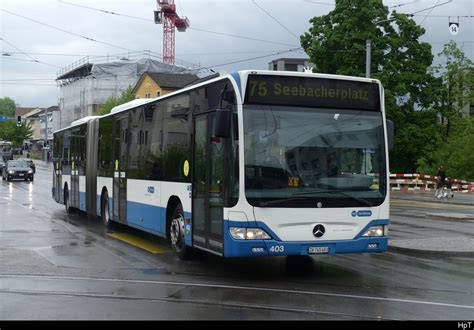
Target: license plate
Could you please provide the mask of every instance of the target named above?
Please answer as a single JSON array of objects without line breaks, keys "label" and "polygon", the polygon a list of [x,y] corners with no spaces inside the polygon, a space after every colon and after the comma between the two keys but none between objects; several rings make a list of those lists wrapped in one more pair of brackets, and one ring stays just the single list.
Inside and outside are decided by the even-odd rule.
[{"label": "license plate", "polygon": [[329,247],[309,247],[308,252],[310,254],[321,254],[328,253],[329,251]]},{"label": "license plate", "polygon": [[24,174],[23,173],[19,173],[19,176],[24,176]]}]

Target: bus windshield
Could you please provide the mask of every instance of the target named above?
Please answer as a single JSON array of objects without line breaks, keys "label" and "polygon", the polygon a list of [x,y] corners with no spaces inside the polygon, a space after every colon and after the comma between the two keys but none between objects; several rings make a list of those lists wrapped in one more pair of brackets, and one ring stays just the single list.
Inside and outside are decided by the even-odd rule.
[{"label": "bus windshield", "polygon": [[386,164],[382,115],[381,111],[374,111],[263,105],[244,105],[245,156],[245,188],[246,198],[252,206],[263,207],[370,207],[382,204],[386,195]]}]

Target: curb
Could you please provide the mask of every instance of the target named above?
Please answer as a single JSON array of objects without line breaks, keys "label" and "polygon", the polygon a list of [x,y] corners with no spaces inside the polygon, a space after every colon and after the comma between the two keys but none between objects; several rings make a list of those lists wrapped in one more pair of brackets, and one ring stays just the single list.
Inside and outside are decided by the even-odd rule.
[{"label": "curb", "polygon": [[424,218],[436,220],[453,221],[457,221],[461,222],[466,221],[474,221],[474,217],[457,217],[440,215],[432,214],[426,214]]},{"label": "curb", "polygon": [[[414,199],[407,196],[408,197],[402,197],[398,196],[390,195],[390,199],[397,200],[413,201],[431,203],[436,203],[438,202],[443,203],[438,200],[432,200],[418,199]],[[453,199],[452,199],[446,204],[456,205],[460,205],[473,206],[474,208],[474,202],[461,202],[453,201]]]},{"label": "curb", "polygon": [[403,254],[415,256],[420,256],[437,257],[441,256],[446,257],[463,257],[474,258],[474,251],[443,251],[425,250],[409,248],[397,246],[389,245],[387,250],[390,252]]}]

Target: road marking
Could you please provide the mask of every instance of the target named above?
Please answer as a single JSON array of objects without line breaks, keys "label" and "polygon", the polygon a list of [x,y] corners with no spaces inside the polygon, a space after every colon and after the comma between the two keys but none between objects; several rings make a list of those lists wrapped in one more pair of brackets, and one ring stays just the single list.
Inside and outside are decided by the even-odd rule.
[{"label": "road marking", "polygon": [[167,253],[171,252],[170,248],[150,241],[133,235],[125,233],[111,233],[107,235],[142,249],[154,254]]},{"label": "road marking", "polygon": [[398,199],[392,199],[390,203],[394,205],[406,205],[419,206],[427,208],[447,209],[449,207],[455,208],[470,209],[474,209],[474,206],[470,205],[463,205],[437,202],[419,201],[404,200]]},{"label": "road marking", "polygon": [[204,283],[166,281],[140,280],[115,279],[97,278],[63,276],[54,276],[46,275],[42,276],[32,275],[0,275],[0,278],[12,278],[16,279],[21,278],[39,278],[61,280],[80,280],[87,281],[108,282],[142,284],[165,285],[176,286],[198,287],[224,289],[230,289],[252,291],[268,292],[303,295],[322,296],[356,299],[393,302],[416,304],[436,306],[469,309],[474,310],[474,306],[430,301],[426,301],[406,299],[360,295],[312,291],[272,288],[266,287],[244,286]]}]

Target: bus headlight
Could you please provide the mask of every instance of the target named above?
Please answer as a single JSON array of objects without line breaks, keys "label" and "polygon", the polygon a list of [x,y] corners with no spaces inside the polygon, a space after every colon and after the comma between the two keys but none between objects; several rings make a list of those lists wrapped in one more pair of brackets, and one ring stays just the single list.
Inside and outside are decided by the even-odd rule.
[{"label": "bus headlight", "polygon": [[387,233],[386,226],[375,226],[371,227],[361,236],[366,237],[381,237],[385,234]]},{"label": "bus headlight", "polygon": [[267,240],[272,238],[263,230],[258,228],[247,228],[235,227],[231,227],[230,226],[229,231],[232,237],[233,238],[237,240]]}]

